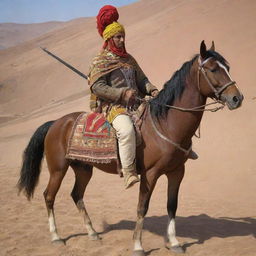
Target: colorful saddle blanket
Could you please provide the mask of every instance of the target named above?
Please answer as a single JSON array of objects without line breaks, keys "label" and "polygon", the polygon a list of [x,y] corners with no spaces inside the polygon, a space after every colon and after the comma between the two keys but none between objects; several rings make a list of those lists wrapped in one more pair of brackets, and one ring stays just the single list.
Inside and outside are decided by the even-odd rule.
[{"label": "colorful saddle blanket", "polygon": [[95,113],[86,113],[84,112],[79,115],[73,127],[69,141],[66,158],[73,159],[90,162],[103,163],[108,163],[113,160],[117,160],[117,142],[116,138],[115,131],[110,124],[105,118],[103,114]]}]

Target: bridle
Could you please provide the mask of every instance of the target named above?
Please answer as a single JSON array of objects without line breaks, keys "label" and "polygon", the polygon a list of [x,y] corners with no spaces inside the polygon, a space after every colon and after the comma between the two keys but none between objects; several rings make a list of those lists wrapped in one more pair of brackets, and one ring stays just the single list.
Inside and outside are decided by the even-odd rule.
[{"label": "bridle", "polygon": [[202,73],[209,86],[212,90],[214,93],[217,100],[220,100],[221,95],[225,89],[226,90],[229,86],[231,86],[237,83],[231,79],[230,75],[227,70],[226,67],[219,62],[217,60],[218,65],[223,68],[230,79],[230,81],[222,86],[214,87],[207,75],[207,73],[204,67],[204,65],[213,57],[210,57],[203,61],[201,57],[199,55],[198,60],[198,65],[199,63],[197,75],[198,79],[197,78],[198,83],[198,87],[199,91],[201,91],[200,84],[200,72]]},{"label": "bridle", "polygon": [[[203,61],[201,57],[199,55],[198,59],[198,63],[197,78],[197,86],[200,94],[201,94],[200,77],[200,72],[202,73],[209,86],[214,93],[216,99],[212,97],[214,101],[207,104],[201,105],[196,107],[190,108],[177,107],[173,105],[163,104],[158,104],[158,105],[167,107],[173,109],[185,112],[200,112],[208,111],[215,112],[225,107],[225,103],[224,103],[220,100],[221,96],[221,95],[228,87],[236,84],[236,82],[232,80],[232,79],[225,66],[218,61],[217,62],[220,67],[223,68],[230,79],[230,81],[222,86],[218,86],[218,88],[214,87],[214,86],[207,75],[207,73],[204,66],[212,57],[210,57]],[[215,108],[210,108],[206,109],[205,107],[215,104],[221,104],[221,106],[213,107]],[[137,100],[143,102],[148,102],[147,100],[136,97]]]},{"label": "bridle", "polygon": [[[218,65],[225,70],[226,73],[230,79],[231,80],[227,83],[217,88],[216,89],[208,77],[204,65],[213,57],[210,57],[203,61],[199,55],[198,60],[198,68],[197,75],[198,79],[197,80],[199,92],[201,92],[200,81],[200,72],[202,73],[209,86],[214,93],[215,96],[217,100],[215,102],[196,107],[188,109],[189,108],[182,108],[169,105],[164,105],[167,107],[178,110],[186,112],[191,111],[193,112],[198,111],[209,111],[214,112],[220,109],[223,109],[225,105],[224,103],[220,101],[221,94],[230,86],[231,86],[237,83],[236,82],[232,80],[229,73],[224,65],[217,61]],[[150,112],[150,108],[148,108],[150,119],[152,126],[158,136],[167,142],[173,145],[181,151],[185,153],[187,157],[192,149],[192,143],[189,148],[190,149],[187,149],[183,148],[180,144],[176,143],[161,133],[157,128],[152,117]],[[213,104],[215,104],[218,103],[222,104],[222,106],[214,108],[215,109],[205,109],[205,105],[206,106]]]}]

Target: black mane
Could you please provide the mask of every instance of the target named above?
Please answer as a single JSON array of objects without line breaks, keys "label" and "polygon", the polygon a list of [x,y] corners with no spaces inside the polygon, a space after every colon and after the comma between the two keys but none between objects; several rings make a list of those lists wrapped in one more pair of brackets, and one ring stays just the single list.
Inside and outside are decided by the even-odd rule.
[{"label": "black mane", "polygon": [[163,88],[159,93],[157,97],[150,100],[150,104],[151,114],[157,118],[162,117],[166,117],[167,112],[169,108],[164,105],[172,105],[174,101],[176,98],[180,98],[184,90],[186,81],[186,77],[188,76],[190,69],[198,55],[196,55],[189,61],[184,63],[181,68],[174,73],[170,80],[165,83]]},{"label": "black mane", "polygon": [[[158,118],[165,118],[169,109],[170,108],[164,105],[172,105],[175,99],[181,97],[185,88],[186,80],[192,65],[199,55],[195,55],[190,61],[184,63],[181,68],[174,73],[170,80],[165,83],[162,89],[157,97],[150,100],[150,107],[152,116],[154,116]],[[227,69],[229,72],[229,65],[227,61],[218,53],[214,51],[208,50],[210,51],[207,51],[206,59],[212,57],[216,60],[223,64]]]}]

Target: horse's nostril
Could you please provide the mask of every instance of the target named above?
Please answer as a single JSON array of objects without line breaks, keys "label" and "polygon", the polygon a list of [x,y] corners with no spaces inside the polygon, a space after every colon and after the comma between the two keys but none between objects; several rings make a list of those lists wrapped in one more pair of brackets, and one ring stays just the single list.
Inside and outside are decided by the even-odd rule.
[{"label": "horse's nostril", "polygon": [[236,104],[239,100],[237,96],[234,96],[233,99],[233,100]]}]

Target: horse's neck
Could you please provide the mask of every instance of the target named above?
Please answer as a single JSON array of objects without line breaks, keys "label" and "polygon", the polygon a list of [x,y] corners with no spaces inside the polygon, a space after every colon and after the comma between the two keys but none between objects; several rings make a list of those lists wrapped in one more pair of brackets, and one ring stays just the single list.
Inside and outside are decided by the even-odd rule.
[{"label": "horse's neck", "polygon": [[[180,142],[186,140],[190,140],[195,133],[202,119],[203,111],[195,112],[185,112],[177,110],[169,109],[167,116],[167,122],[161,124],[165,126],[164,130],[173,137],[174,136]],[[184,91],[180,99],[176,100],[173,105],[182,108],[189,109],[204,105],[206,104],[206,98],[201,95],[199,91],[197,74],[198,66],[197,62],[195,61],[191,68],[189,78],[188,76]]]}]

